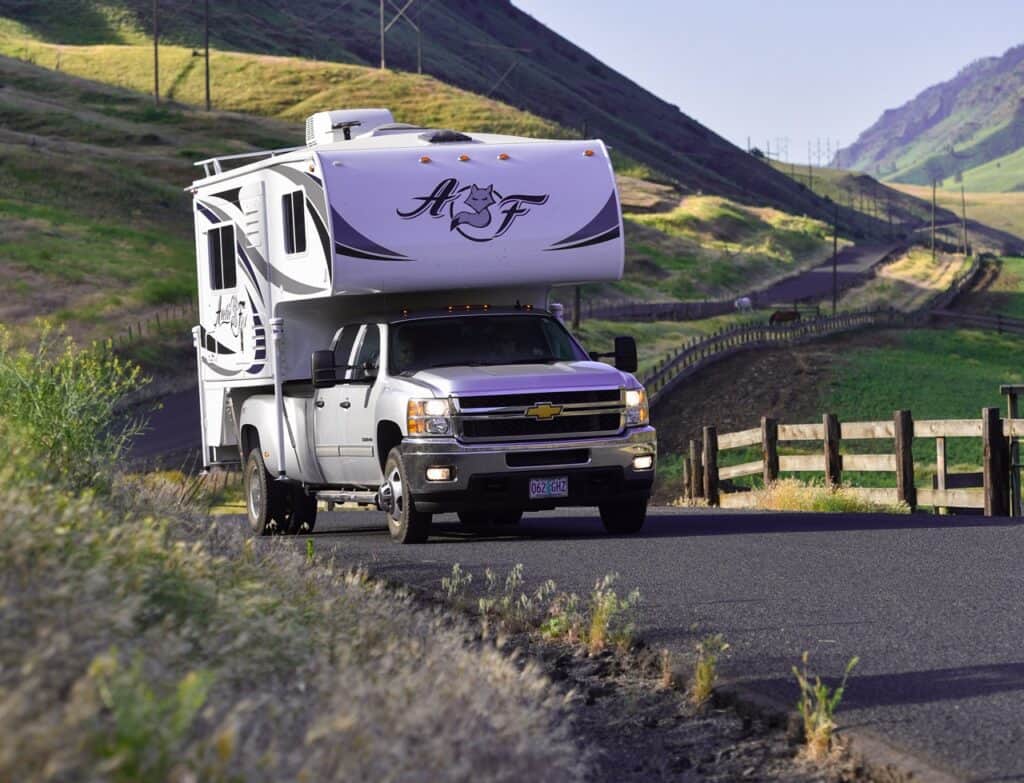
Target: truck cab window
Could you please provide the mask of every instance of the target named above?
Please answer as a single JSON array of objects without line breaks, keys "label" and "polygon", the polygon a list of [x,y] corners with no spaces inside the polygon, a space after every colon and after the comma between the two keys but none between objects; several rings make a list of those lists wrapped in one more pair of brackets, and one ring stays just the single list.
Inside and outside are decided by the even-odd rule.
[{"label": "truck cab window", "polygon": [[375,324],[367,324],[363,339],[353,364],[357,368],[352,371],[352,380],[362,381],[371,379],[376,373],[367,373],[366,367],[371,367],[375,369],[379,367],[380,345],[380,333],[379,326]]},{"label": "truck cab window", "polygon": [[210,278],[210,286],[212,290],[218,290],[236,287],[237,282],[236,277],[235,238],[233,224],[208,230],[207,236]]},{"label": "truck cab window", "polygon": [[284,236],[286,253],[291,254],[306,252],[305,212],[304,195],[302,189],[286,194],[283,199]]},{"label": "truck cab window", "polygon": [[546,316],[520,315],[477,315],[473,316],[452,316],[405,321],[392,325],[389,338],[389,370],[392,375],[409,374],[432,367],[525,364],[544,364],[565,361],[579,361],[588,358],[558,322]]}]

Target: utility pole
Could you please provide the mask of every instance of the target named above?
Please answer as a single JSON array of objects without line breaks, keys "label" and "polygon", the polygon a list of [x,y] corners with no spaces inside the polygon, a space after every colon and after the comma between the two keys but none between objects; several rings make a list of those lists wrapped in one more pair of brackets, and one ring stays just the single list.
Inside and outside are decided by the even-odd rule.
[{"label": "utility pole", "polygon": [[380,69],[384,70],[386,66],[385,59],[385,33],[384,10],[384,0],[380,0]]},{"label": "utility pole", "polygon": [[936,258],[936,190],[937,184],[935,179],[932,180],[932,199],[931,222],[931,243],[932,261],[935,262]]},{"label": "utility pole", "polygon": [[962,217],[963,235],[963,246],[965,257],[968,253],[969,245],[966,212],[965,187],[961,180]]},{"label": "utility pole", "polygon": [[582,298],[580,285],[576,285],[574,289],[574,304],[572,322],[572,326],[573,330],[578,332],[581,320]]},{"label": "utility pole", "polygon": [[153,27],[154,81],[154,104],[158,106],[160,101],[159,88],[159,73],[158,50],[158,39],[159,35],[158,20],[158,0],[153,0]]},{"label": "utility pole", "polygon": [[808,140],[808,168],[809,188],[813,193],[813,178],[812,155],[812,144],[810,140]]},{"label": "utility pole", "polygon": [[838,203],[834,203],[833,235],[832,279],[832,313],[833,317],[836,315],[838,294],[837,267],[838,245]]},{"label": "utility pole", "polygon": [[212,108],[210,82],[210,62],[209,39],[209,0],[204,0],[204,48],[205,70],[205,90],[206,110],[209,112]]}]

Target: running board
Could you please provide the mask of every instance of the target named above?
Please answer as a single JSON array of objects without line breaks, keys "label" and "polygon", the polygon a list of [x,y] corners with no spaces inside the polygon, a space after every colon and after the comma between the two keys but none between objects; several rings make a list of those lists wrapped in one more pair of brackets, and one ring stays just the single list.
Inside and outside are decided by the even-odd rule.
[{"label": "running board", "polygon": [[316,491],[316,495],[317,499],[331,503],[339,504],[346,503],[353,503],[364,505],[377,506],[377,491]]}]

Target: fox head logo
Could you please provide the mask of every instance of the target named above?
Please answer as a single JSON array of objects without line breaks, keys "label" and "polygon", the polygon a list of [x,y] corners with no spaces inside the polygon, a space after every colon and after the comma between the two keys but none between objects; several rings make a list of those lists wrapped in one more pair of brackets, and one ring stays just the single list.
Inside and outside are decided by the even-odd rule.
[{"label": "fox head logo", "polygon": [[[504,235],[517,218],[529,213],[531,207],[547,204],[548,194],[536,195],[518,194],[503,196],[490,184],[484,187],[474,184],[462,185],[454,178],[447,178],[438,183],[430,194],[413,198],[420,203],[409,211],[395,210],[398,216],[406,220],[414,219],[426,213],[433,218],[449,217],[449,229],[474,242],[487,242]],[[496,228],[489,230],[494,217],[490,210],[496,205],[500,219]]]},{"label": "fox head logo", "polygon": [[490,207],[497,203],[493,190],[493,185],[489,185],[485,188],[481,188],[471,183],[469,192],[464,201],[466,206],[470,207],[470,211],[461,211],[455,214],[451,224],[452,231],[463,223],[477,228],[486,228],[491,221]]}]

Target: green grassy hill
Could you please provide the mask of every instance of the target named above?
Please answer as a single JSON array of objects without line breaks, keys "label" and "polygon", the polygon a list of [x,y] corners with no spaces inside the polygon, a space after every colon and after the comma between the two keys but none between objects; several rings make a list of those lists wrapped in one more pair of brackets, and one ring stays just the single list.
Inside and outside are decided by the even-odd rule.
[{"label": "green grassy hill", "polygon": [[[163,304],[187,299],[194,287],[191,214],[184,188],[195,176],[191,162],[205,156],[302,143],[302,127],[295,121],[322,107],[390,103],[399,119],[419,123],[538,136],[567,136],[573,133],[522,110],[460,90],[430,77],[299,59],[215,52],[212,60],[222,79],[234,85],[230,107],[253,114],[200,111],[180,102],[202,100],[201,72],[189,48],[163,47],[163,74],[174,99],[156,108],[144,93],[149,49],[138,44],[63,46],[39,42],[9,27],[0,34],[0,50],[22,59],[0,58],[0,152],[5,156],[0,181],[6,195],[0,202],[0,273],[17,296],[0,306],[5,321],[27,325],[35,315],[55,315],[81,336],[116,336]],[[641,164],[617,157],[627,221],[628,263],[624,281],[586,291],[592,297],[656,301],[730,296],[812,264],[828,253],[827,227],[819,221],[708,196],[683,196],[677,187],[630,175],[652,176]]]},{"label": "green grassy hill", "polygon": [[1009,50],[1001,56],[981,59],[964,68],[952,79],[929,88],[901,107],[887,111],[848,148],[840,151],[838,157],[844,167],[863,171],[897,182],[922,185],[963,178],[969,189],[977,191],[1003,191],[1024,189],[1024,166],[1020,152],[1024,146],[1024,45]]},{"label": "green grassy hill", "polygon": [[[828,209],[822,200],[613,70],[503,0],[485,3],[472,0],[435,0],[409,10],[422,29],[423,71],[443,82],[518,107],[558,127],[603,138],[618,151],[679,183],[685,192],[704,192],[826,220]],[[211,36],[215,48],[265,55],[282,55],[376,67],[379,63],[379,3],[375,0],[350,0],[340,7],[335,0],[294,0],[288,4],[224,0],[211,4]],[[47,0],[46,4],[19,0],[0,0],[0,18],[17,37],[64,45],[142,44],[151,24],[151,0]],[[160,24],[164,40],[191,50],[202,42],[202,3],[177,3]],[[400,21],[387,35],[386,53],[388,68],[409,72],[417,68],[417,37],[411,26]],[[233,102],[236,85],[214,67],[214,101],[219,108]],[[172,87],[178,75],[169,73],[160,80]],[[138,77],[150,85],[148,68]]]}]

